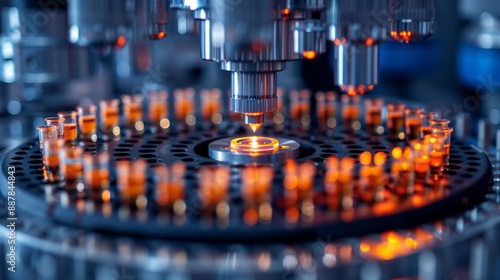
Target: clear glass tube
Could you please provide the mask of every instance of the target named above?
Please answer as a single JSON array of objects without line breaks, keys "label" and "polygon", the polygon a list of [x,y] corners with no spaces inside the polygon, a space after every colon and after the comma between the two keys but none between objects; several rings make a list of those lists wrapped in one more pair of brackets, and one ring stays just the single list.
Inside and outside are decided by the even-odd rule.
[{"label": "clear glass tube", "polygon": [[144,125],[142,121],[143,117],[143,111],[142,106],[143,100],[143,96],[139,94],[135,95],[123,95],[122,98],[123,109],[124,121],[125,126],[130,129],[134,129],[137,131],[141,131],[144,129]]},{"label": "clear glass tube", "polygon": [[420,139],[421,124],[421,120],[420,115],[422,111],[423,110],[419,107],[416,107],[412,108],[406,108],[405,111],[405,123],[406,139],[409,140],[415,140]]},{"label": "clear glass tube", "polygon": [[365,99],[365,123],[367,127],[368,133],[383,134],[382,119],[382,115],[383,99],[379,98],[374,99]]},{"label": "clear glass tube", "polygon": [[64,136],[64,127],[63,123],[64,119],[62,119],[59,117],[46,117],[45,120],[47,125],[52,125],[57,127],[57,136],[62,139]]},{"label": "clear glass tube", "polygon": [[39,146],[42,153],[43,155],[43,143],[46,139],[53,138],[57,138],[57,127],[52,125],[41,125],[43,126],[38,126],[37,128],[39,139]]},{"label": "clear glass tube", "polygon": [[387,106],[387,128],[388,138],[392,140],[405,140],[404,125],[404,117],[405,103],[388,103]]},{"label": "clear glass tube", "polygon": [[175,106],[175,114],[176,118],[179,122],[188,124],[189,126],[193,125],[192,121],[194,117],[194,97],[195,91],[191,88],[187,88],[185,89],[178,89],[174,92]]},{"label": "clear glass tube", "polygon": [[155,198],[157,205],[162,206],[171,206],[177,214],[183,214],[179,212],[179,208],[176,208],[175,205],[180,205],[184,204],[185,190],[184,179],[186,168],[185,164],[180,162],[176,162],[170,166],[163,165],[155,166],[153,172],[154,170],[155,184],[155,192],[156,196]]},{"label": "clear glass tube", "polygon": [[77,130],[77,122],[78,112],[74,111],[66,111],[64,112],[58,112],[58,117],[62,120],[63,124],[64,136],[64,140],[67,142],[72,142],[77,140],[78,133]]},{"label": "clear glass tube", "polygon": [[120,136],[119,121],[119,99],[113,99],[111,100],[103,100],[99,102],[100,107],[100,111],[101,129],[104,134],[108,136]]},{"label": "clear glass tube", "polygon": [[220,90],[216,89],[212,90],[204,89],[200,91],[201,103],[201,116],[205,122],[210,122],[214,124],[220,124],[221,120],[221,106],[220,102],[221,94]]},{"label": "clear glass tube", "polygon": [[431,177],[435,180],[439,179],[442,176],[444,168],[444,161],[445,147],[444,149],[445,136],[439,135],[434,135],[430,134],[432,135],[426,136],[426,140],[429,144],[429,155],[430,161]]},{"label": "clear glass tube", "polygon": [[[167,101],[168,97],[168,91],[150,91],[148,93],[149,115],[149,119],[153,127],[166,129],[171,125],[167,117],[168,115],[168,105]],[[168,123],[168,126],[165,125]]]},{"label": "clear glass tube", "polygon": [[451,144],[451,135],[453,131],[453,128],[445,127],[432,127],[430,136],[442,137],[443,139],[444,152],[443,155],[443,164],[448,166],[449,162]]},{"label": "clear glass tube", "polygon": [[420,114],[421,130],[420,139],[424,139],[425,136],[430,134],[431,132],[431,120],[437,119],[439,116],[440,115],[436,112],[425,112]]},{"label": "clear glass tube", "polygon": [[354,96],[345,94],[341,96],[342,108],[342,120],[344,129],[351,131],[356,131],[360,130],[361,126],[359,119],[360,113],[360,107],[359,105],[360,97],[356,95]]},{"label": "clear glass tube", "polygon": [[86,141],[97,142],[97,136],[96,132],[97,130],[96,109],[96,105],[88,105],[84,106],[77,106],[79,124],[80,132],[81,139]]},{"label": "clear glass tube", "polygon": [[144,195],[146,191],[146,170],[147,164],[145,160],[141,159],[138,159],[134,161],[126,160],[120,160],[116,162],[117,181],[118,189],[122,202],[129,203],[135,203],[137,198]]},{"label": "clear glass tube", "polygon": [[60,151],[61,168],[61,172],[63,176],[66,181],[66,187],[70,189],[74,189],[82,180],[83,176],[83,162],[82,155],[83,151],[82,147],[66,143],[62,147]]},{"label": "clear glass tube", "polygon": [[44,160],[43,161],[47,175],[47,181],[53,183],[58,182],[62,182],[63,178],[61,171],[60,162],[60,157],[61,141],[64,141],[58,137],[52,137],[54,136],[44,139],[43,144],[43,156]]},{"label": "clear glass tube", "polygon": [[429,145],[428,140],[423,139],[421,140],[416,140],[411,142],[412,153],[413,153],[414,168],[416,179],[424,179],[424,181],[427,181],[429,175],[430,169],[430,157],[429,150],[430,146]]},{"label": "clear glass tube", "polygon": [[198,186],[199,196],[203,208],[207,210],[217,210],[219,205],[225,204],[227,197],[228,189],[229,191],[230,172],[229,168],[225,166],[205,166],[200,169],[198,182]]},{"label": "clear glass tube", "polygon": [[106,152],[100,152],[96,155],[85,153],[83,156],[84,178],[85,184],[88,191],[92,198],[96,198],[100,196],[103,190],[108,189],[109,185],[109,154]]}]

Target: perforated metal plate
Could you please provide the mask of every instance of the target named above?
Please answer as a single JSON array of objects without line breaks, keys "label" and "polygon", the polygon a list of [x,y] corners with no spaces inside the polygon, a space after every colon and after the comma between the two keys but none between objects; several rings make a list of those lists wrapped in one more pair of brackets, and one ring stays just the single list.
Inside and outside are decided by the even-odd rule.
[{"label": "perforated metal plate", "polygon": [[[148,134],[125,137],[116,142],[100,143],[87,146],[86,151],[93,152],[105,148],[111,152],[112,161],[124,158],[145,158],[150,166],[181,161],[187,165],[186,181],[186,214],[178,218],[158,208],[154,201],[154,188],[151,170],[148,170],[148,208],[142,212],[121,205],[115,182],[114,163],[111,168],[111,202],[107,204],[81,198],[76,194],[51,185],[42,184],[42,163],[37,141],[32,141],[2,154],[2,173],[4,177],[8,166],[16,166],[16,189],[19,209],[27,213],[57,222],[85,229],[131,235],[189,240],[242,241],[283,241],[323,237],[334,238],[358,235],[414,225],[470,206],[483,199],[492,178],[491,164],[480,150],[464,142],[454,141],[451,147],[450,165],[445,170],[445,178],[439,186],[416,186],[414,195],[408,196],[397,195],[388,185],[385,190],[386,200],[378,203],[364,203],[355,195],[354,210],[347,215],[339,210],[329,210],[323,200],[324,161],[331,156],[357,158],[364,150],[385,152],[389,157],[389,151],[395,146],[403,143],[388,142],[384,137],[374,137],[361,133],[356,135],[334,131],[289,131],[273,136],[293,139],[301,144],[299,162],[310,161],[318,165],[315,180],[315,212],[312,220],[298,220],[295,224],[287,221],[282,201],[283,191],[281,166],[274,166],[276,171],[272,192],[273,217],[271,222],[248,226],[243,219],[243,205],[240,193],[240,179],[241,165],[231,165],[231,185],[229,198],[230,218],[222,224],[215,219],[208,223],[206,219],[202,219],[202,211],[197,191],[197,171],[200,166],[219,164],[208,156],[208,146],[210,142],[224,137],[241,135],[243,131],[237,126],[222,130],[197,130],[174,133]],[[1,188],[4,196],[7,189]],[[390,167],[390,160],[385,169]]]}]

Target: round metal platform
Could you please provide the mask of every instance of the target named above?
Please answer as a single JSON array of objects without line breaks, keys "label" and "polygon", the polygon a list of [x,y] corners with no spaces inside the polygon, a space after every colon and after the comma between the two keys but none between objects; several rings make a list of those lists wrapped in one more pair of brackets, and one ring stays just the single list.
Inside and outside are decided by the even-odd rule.
[{"label": "round metal platform", "polygon": [[[354,196],[354,209],[346,216],[339,210],[329,210],[323,200],[324,161],[331,156],[357,158],[364,150],[385,152],[389,157],[389,151],[395,146],[404,143],[387,141],[384,136],[370,136],[362,133],[354,134],[336,132],[305,131],[301,132],[291,131],[271,136],[295,140],[301,145],[297,162],[311,161],[317,165],[314,192],[314,215],[312,219],[299,219],[295,224],[286,220],[283,204],[283,176],[280,165],[274,165],[276,171],[272,192],[273,217],[270,222],[248,226],[242,218],[243,208],[240,192],[240,174],[242,165],[231,165],[231,185],[229,197],[230,218],[222,224],[216,218],[209,222],[203,217],[197,190],[197,169],[205,165],[215,165],[222,164],[209,157],[209,143],[219,139],[241,135],[243,131],[238,127],[223,130],[170,132],[123,137],[119,141],[93,144],[86,147],[87,152],[95,152],[101,149],[108,149],[114,160],[140,158],[146,159],[150,166],[181,161],[187,165],[186,182],[186,215],[177,217],[158,208],[154,202],[154,189],[152,179],[148,179],[148,208],[141,211],[121,205],[117,189],[114,168],[111,168],[111,202],[106,204],[79,197],[76,193],[66,191],[58,186],[42,184],[41,155],[36,141],[32,141],[2,154],[2,177],[8,166],[16,166],[16,194],[19,210],[31,215],[82,229],[127,235],[186,240],[230,242],[260,242],[300,240],[357,236],[397,228],[408,227],[444,216],[458,210],[463,210],[476,204],[483,199],[492,179],[492,169],[489,160],[479,149],[461,141],[453,141],[451,146],[450,165],[446,167],[444,178],[438,186],[416,185],[414,194],[407,196],[398,195],[389,185],[385,187],[385,200],[377,203],[363,203],[359,196]],[[148,178],[152,178],[152,173],[148,169]],[[6,189],[2,187],[2,193],[5,197]],[[390,167],[390,158],[385,170]]]}]

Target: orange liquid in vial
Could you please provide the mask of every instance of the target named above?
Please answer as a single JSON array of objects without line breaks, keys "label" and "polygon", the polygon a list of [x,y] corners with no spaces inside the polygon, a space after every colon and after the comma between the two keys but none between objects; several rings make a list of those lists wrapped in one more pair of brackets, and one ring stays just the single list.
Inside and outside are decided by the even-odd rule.
[{"label": "orange liquid in vial", "polygon": [[66,180],[71,181],[73,181],[81,177],[82,175],[83,168],[81,164],[66,164],[65,167],[65,176]]},{"label": "orange liquid in vial", "polygon": [[124,108],[124,114],[127,121],[128,125],[130,125],[142,119],[142,109],[140,104],[126,104]]},{"label": "orange liquid in vial", "polygon": [[425,138],[426,135],[430,135],[431,133],[431,127],[429,126],[421,126],[420,130],[421,132],[422,139]]},{"label": "orange liquid in vial", "polygon": [[178,120],[182,120],[186,118],[186,116],[192,113],[192,104],[191,100],[185,100],[181,99],[176,102],[176,117]]},{"label": "orange liquid in vial", "polygon": [[45,162],[49,167],[49,168],[53,169],[58,167],[59,165],[59,155],[55,154],[57,155],[51,155],[45,156]]},{"label": "orange liquid in vial", "polygon": [[209,204],[215,205],[221,202],[225,199],[226,193],[226,189],[220,187],[220,186],[213,184],[205,184],[207,185],[202,185],[200,189],[201,198]]},{"label": "orange liquid in vial", "polygon": [[85,180],[87,184],[88,188],[92,189],[93,190],[98,190],[104,187],[108,186],[109,175],[109,171],[105,169],[98,169],[96,170],[92,170],[88,172],[85,173]]},{"label": "orange liquid in vial", "polygon": [[436,151],[432,151],[430,157],[431,167],[438,168],[442,168],[443,162],[443,152]]},{"label": "orange liquid in vial", "polygon": [[407,128],[406,135],[408,139],[412,140],[419,139],[420,137],[420,125],[417,120],[416,122],[407,122]]},{"label": "orange liquid in vial", "polygon": [[220,111],[218,103],[214,100],[206,100],[202,111],[202,117],[205,119],[210,119],[212,115],[219,112]]},{"label": "orange liquid in vial", "polygon": [[145,178],[142,176],[131,176],[128,181],[128,183],[125,188],[120,190],[120,193],[122,197],[132,199],[137,197],[145,193]]},{"label": "orange liquid in vial", "polygon": [[118,108],[110,107],[108,108],[104,108],[104,109],[101,113],[102,120],[104,128],[107,129],[111,128],[119,124],[119,115]]},{"label": "orange liquid in vial", "polygon": [[415,172],[420,174],[428,172],[430,166],[430,162],[429,158],[416,157],[414,161],[414,164]]},{"label": "orange liquid in vial", "polygon": [[156,200],[158,204],[163,205],[171,204],[175,202],[176,201],[185,199],[184,198],[184,189],[183,184],[176,182],[159,182],[156,187],[156,191],[157,195]]},{"label": "orange liquid in vial", "polygon": [[387,125],[389,132],[389,137],[392,138],[399,138],[399,133],[403,131],[403,114],[393,114],[395,113],[388,115],[388,120]]},{"label": "orange liquid in vial", "polygon": [[151,102],[149,105],[149,115],[150,121],[154,123],[159,122],[162,118],[166,117],[167,113],[167,105],[166,103],[158,102]]},{"label": "orange liquid in vial", "polygon": [[91,115],[87,116],[82,116],[79,118],[80,126],[81,133],[84,135],[91,134],[96,132],[96,117]]},{"label": "orange liquid in vial", "polygon": [[77,127],[76,123],[66,123],[68,124],[64,124],[64,140],[67,141],[72,141],[76,140],[77,136]]},{"label": "orange liquid in vial", "polygon": [[366,119],[365,120],[367,125],[380,125],[382,122],[382,118],[381,111],[378,107],[377,109],[368,109],[368,111],[366,115]]}]

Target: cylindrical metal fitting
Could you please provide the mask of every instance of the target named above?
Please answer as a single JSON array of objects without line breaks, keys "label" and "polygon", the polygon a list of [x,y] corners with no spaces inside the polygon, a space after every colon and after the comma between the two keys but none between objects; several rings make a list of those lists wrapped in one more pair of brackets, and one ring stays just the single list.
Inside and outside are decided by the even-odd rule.
[{"label": "cylindrical metal fitting", "polygon": [[314,58],[318,55],[325,52],[326,46],[326,38],[325,29],[323,23],[319,20],[314,20],[310,19],[312,20],[299,21],[295,23],[294,32],[294,52],[300,54],[307,59]]},{"label": "cylindrical metal fitting", "polygon": [[146,14],[145,18],[146,30],[145,29],[146,34],[149,39],[158,40],[165,38],[167,34],[168,25],[169,21],[169,10],[170,6],[167,0],[146,0]]},{"label": "cylindrical metal fitting", "polygon": [[414,42],[418,42],[424,40],[432,35],[434,31],[435,9],[435,0],[389,0],[388,9],[390,25],[389,36],[399,42],[403,42],[407,43]]},{"label": "cylindrical metal fitting", "polygon": [[360,93],[371,90],[378,81],[378,44],[386,38],[386,32],[387,18],[379,16],[386,13],[387,3],[385,0],[332,0],[328,2],[327,11],[328,39],[334,43],[334,60],[333,58],[335,76],[334,81],[336,85],[340,86],[342,90],[353,94]]},{"label": "cylindrical metal fitting", "polygon": [[334,73],[334,82],[341,87],[342,90],[348,92],[352,90],[359,93],[372,90],[374,85],[378,84],[378,45],[376,44],[370,46],[358,44],[341,44],[334,46],[334,64],[335,68]]},{"label": "cylindrical metal fitting", "polygon": [[[231,111],[246,114],[262,114],[272,112],[277,109],[277,96],[276,92],[277,84],[277,72],[232,72],[232,88],[230,106]],[[260,122],[248,122],[251,123],[262,123]]]}]

